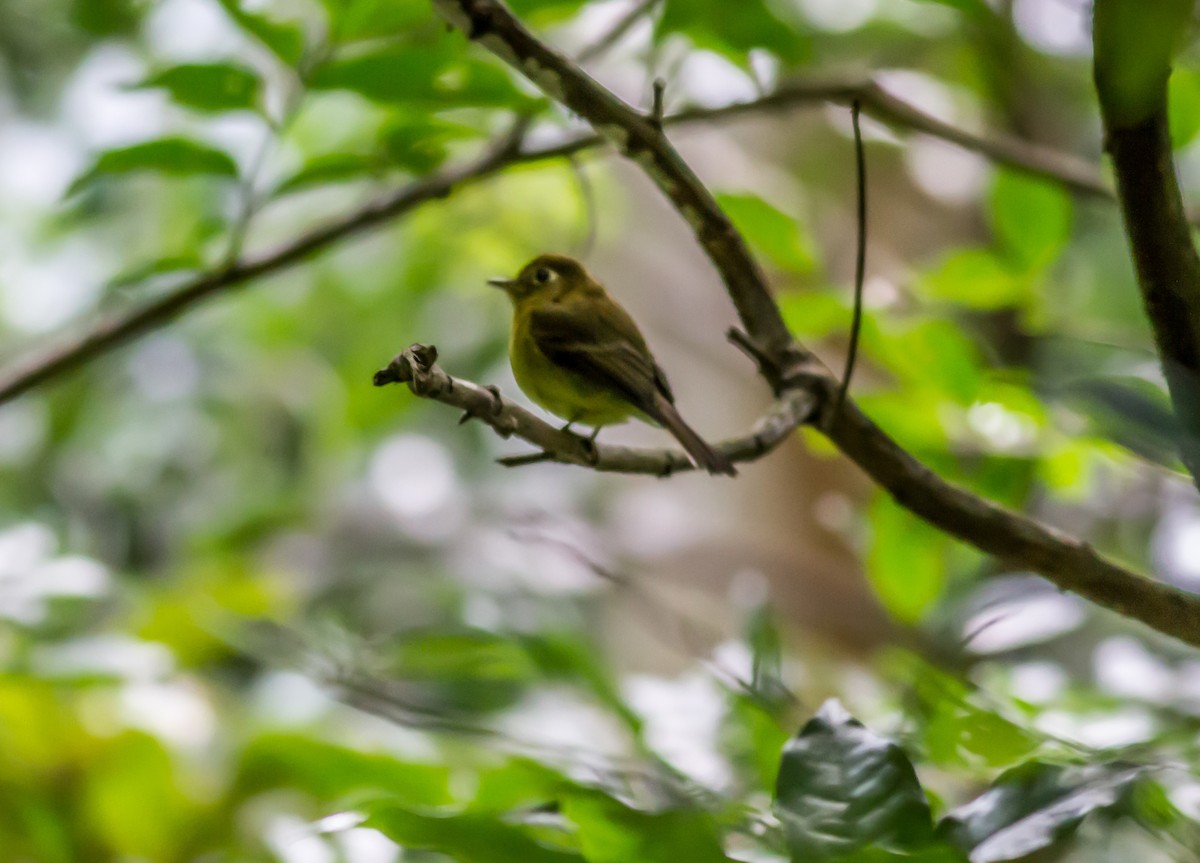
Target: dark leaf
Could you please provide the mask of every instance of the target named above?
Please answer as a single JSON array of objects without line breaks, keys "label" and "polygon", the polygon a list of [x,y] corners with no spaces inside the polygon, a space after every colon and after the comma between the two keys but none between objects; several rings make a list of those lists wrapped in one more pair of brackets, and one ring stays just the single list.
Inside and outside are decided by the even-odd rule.
[{"label": "dark leaf", "polygon": [[832,699],[785,746],[776,787],[775,812],[786,830],[792,860],[813,863],[841,859],[870,848],[896,853],[917,850],[930,844],[933,834],[929,805],[908,757],[897,744],[866,729]]},{"label": "dark leaf", "polygon": [[1129,792],[1144,770],[1124,763],[1075,767],[1029,762],[1007,771],[980,797],[948,814],[939,825],[938,834],[969,853],[970,863],[995,863],[1019,859],[1070,836],[1088,814],[1125,805]]}]

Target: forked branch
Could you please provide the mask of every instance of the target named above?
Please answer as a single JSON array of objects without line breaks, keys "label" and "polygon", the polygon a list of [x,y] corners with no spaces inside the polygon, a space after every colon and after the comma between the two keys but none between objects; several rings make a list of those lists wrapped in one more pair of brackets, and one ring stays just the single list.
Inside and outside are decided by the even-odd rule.
[{"label": "forked branch", "polygon": [[[450,376],[437,363],[436,347],[414,344],[397,356],[374,376],[375,386],[404,382],[415,395],[435,400],[464,411],[463,420],[476,419],[490,426],[502,437],[517,437],[539,448],[535,456],[501,460],[504,464],[515,465],[536,461],[548,461],[586,466],[598,471],[650,475],[665,477],[695,468],[683,450],[634,448],[592,442],[587,438],[551,425],[524,408],[506,399],[495,389]],[[808,392],[796,390],[777,401],[746,435],[718,443],[714,446],[736,463],[756,460],[771,451],[809,419],[816,402]]]},{"label": "forked branch", "polygon": [[435,6],[448,21],[526,76],[548,94],[585,119],[641,168],[686,220],[721,275],[749,334],[739,339],[779,397],[802,391],[814,399],[809,412],[814,425],[903,506],[942,530],[1016,567],[1039,573],[1054,584],[1194,646],[1200,646],[1200,597],[1134,573],[1097,554],[1089,545],[948,483],[903,449],[847,399],[838,412],[831,411],[838,385],[830,374],[814,374],[809,353],[788,334],[760,270],[744,242],[711,195],[655,124],[616,97],[565,57],[536,38],[498,0],[432,0]]}]

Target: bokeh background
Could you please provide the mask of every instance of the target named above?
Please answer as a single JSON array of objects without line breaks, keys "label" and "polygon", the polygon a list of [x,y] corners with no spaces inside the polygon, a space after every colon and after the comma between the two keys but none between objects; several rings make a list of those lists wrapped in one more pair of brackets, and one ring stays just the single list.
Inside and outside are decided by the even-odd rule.
[{"label": "bokeh background", "polygon": [[[109,355],[0,407],[0,861],[280,860],[290,863],[530,859],[530,848],[509,845],[500,813],[543,800],[554,778],[654,809],[670,801],[721,834],[738,860],[786,859],[768,815],[781,746],[828,696],[904,746],[939,817],[999,780],[1026,777],[1052,805],[1060,770],[1142,767],[1036,851],[1039,860],[1184,860],[1195,849],[1200,663],[1194,653],[960,545],[900,510],[817,436],[804,432],[730,482],[687,474],[662,481],[545,464],[505,470],[493,460],[524,449],[398,387],[374,389],[370,374],[411,342],[436,344],[446,370],[520,397],[506,362],[507,300],[483,284],[545,250],[576,254],[634,314],[674,384],[684,415],[711,440],[747,430],[771,399],[752,367],[723,337],[734,311],[688,228],[638,170],[605,150],[511,168],[297,264],[218,295]],[[11,365],[243,255],[254,257],[424,175],[473,157],[521,111],[536,111],[533,143],[582,132],[581,124],[439,22],[419,0],[5,0],[0,5],[0,355]],[[1114,205],[1009,170],[940,140],[869,120],[870,245],[862,360],[853,391],[878,423],[944,476],[1077,535],[1124,562],[1186,588],[1200,584],[1200,505],[1174,459],[1163,389]],[[665,79],[667,111],[753,100],[787,80],[876,80],[891,93],[957,126],[1023,137],[1100,163],[1100,127],[1090,83],[1090,4],[1076,0],[754,0],[665,0],[585,67],[629,102],[647,108],[654,77]],[[790,327],[833,367],[841,367],[849,322],[855,234],[853,154],[848,110],[814,101],[670,132],[764,261]],[[568,54],[595,44],[636,5],[626,0],[519,0],[514,10]],[[1186,195],[1200,185],[1200,69],[1187,49],[1172,80],[1172,130]],[[663,432],[634,425],[604,431],[604,440],[663,445]],[[682,826],[671,847],[625,852],[624,860],[688,859]],[[576,829],[614,824],[575,808]],[[384,791],[397,810],[364,822]]]}]

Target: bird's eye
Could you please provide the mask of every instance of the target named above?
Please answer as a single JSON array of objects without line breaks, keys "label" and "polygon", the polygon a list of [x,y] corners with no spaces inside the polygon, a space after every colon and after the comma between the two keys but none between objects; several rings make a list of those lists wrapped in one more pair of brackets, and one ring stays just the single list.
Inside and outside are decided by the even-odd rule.
[{"label": "bird's eye", "polygon": [[534,277],[537,282],[541,284],[545,284],[552,280],[553,275],[552,271],[545,267],[541,267],[535,272]]}]

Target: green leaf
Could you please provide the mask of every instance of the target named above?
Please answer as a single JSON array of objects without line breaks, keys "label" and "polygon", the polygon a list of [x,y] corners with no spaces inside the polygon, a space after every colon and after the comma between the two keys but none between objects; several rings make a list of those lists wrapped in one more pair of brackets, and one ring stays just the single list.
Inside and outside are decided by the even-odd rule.
[{"label": "green leaf", "polygon": [[547,846],[539,842],[532,831],[520,825],[508,823],[489,814],[482,815],[471,813],[445,815],[421,813],[399,806],[385,805],[373,808],[363,824],[376,829],[406,848],[440,852],[461,863],[583,863],[583,858],[577,854]]},{"label": "green leaf", "polygon": [[1060,187],[1015,171],[999,170],[996,175],[991,193],[990,208],[993,229],[1001,247],[1013,262],[1027,271],[1043,267],[1058,255],[1069,240],[1072,220],[1072,202],[1067,193]]},{"label": "green leaf", "polygon": [[339,42],[393,36],[414,26],[428,23],[430,19],[430,9],[428,0],[322,0],[331,20],[331,31]]},{"label": "green leaf", "polygon": [[991,767],[1004,766],[1027,756],[1039,746],[1038,740],[1022,728],[994,712],[981,709],[964,700],[943,702],[932,712],[923,731],[930,760],[941,765],[967,766],[981,762]]},{"label": "green leaf", "polygon": [[392,44],[336,59],[320,67],[310,81],[312,88],[349,90],[377,102],[439,110],[458,107],[527,107],[536,101],[522,94],[503,70],[494,64],[462,59],[462,53],[444,40],[431,44]]},{"label": "green leaf", "polygon": [[81,855],[72,828],[76,826],[71,819],[64,818],[60,809],[61,804],[49,788],[41,794],[28,784],[10,783],[0,787],[0,840],[14,860],[28,859],[56,863],[76,863]]},{"label": "green leaf", "polygon": [[916,0],[924,3],[949,7],[959,11],[969,16],[979,18],[989,18],[994,17],[994,13],[984,0]]},{"label": "green leaf", "polygon": [[776,788],[775,813],[785,828],[792,860],[810,863],[843,859],[870,848],[899,854],[930,845],[933,835],[929,806],[911,763],[899,745],[870,731],[847,713],[841,704],[831,698],[785,747]]},{"label": "green leaf", "polygon": [[135,266],[118,274],[107,282],[106,288],[110,290],[120,289],[141,283],[157,276],[173,273],[194,272],[203,267],[203,261],[197,253],[191,252],[178,255],[167,256]]},{"label": "green leaf", "polygon": [[785,321],[790,331],[802,339],[824,338],[835,332],[847,333],[852,319],[852,311],[848,300],[840,291],[828,290],[807,290],[782,292],[778,299]]},{"label": "green leaf", "polygon": [[1094,60],[1096,89],[1109,125],[1122,128],[1138,124],[1163,107],[1172,58],[1190,29],[1188,23],[1193,7],[1193,0],[1162,0],[1147,4],[1142,0],[1095,0],[1093,17]]},{"label": "green leaf", "polygon": [[945,535],[901,507],[886,495],[879,495],[870,510],[871,540],[867,558],[867,574],[876,593],[892,615],[902,622],[915,623],[921,620],[944,591],[947,578],[947,554],[949,541]]},{"label": "green leaf", "polygon": [[392,671],[403,677],[443,681],[461,679],[529,680],[536,671],[527,654],[520,645],[502,636],[479,630],[467,630],[460,632],[444,632],[434,631],[406,636],[400,641],[393,656]]},{"label": "green leaf", "polygon": [[81,816],[85,831],[98,839],[114,858],[168,859],[178,847],[178,832],[187,825],[193,805],[180,791],[178,778],[170,755],[159,740],[147,734],[128,732],[106,743],[83,777]]},{"label": "green leaf", "polygon": [[973,309],[990,310],[1018,305],[1029,297],[1030,280],[1014,272],[990,250],[974,248],[952,250],[932,269],[921,275],[918,283],[922,291],[932,298],[952,302]]},{"label": "green leaf", "polygon": [[563,775],[547,765],[530,758],[513,758],[497,768],[482,771],[479,776],[476,791],[470,805],[470,810],[475,813],[491,812],[504,813],[514,809],[544,805],[547,801],[557,799],[563,790],[571,784]]},{"label": "green leaf", "polygon": [[238,110],[255,110],[259,104],[262,82],[254,71],[246,67],[224,63],[208,64],[186,64],[160,70],[132,87],[136,89],[161,88],[167,90],[173,100],[182,105],[204,112],[220,112]]},{"label": "green leaf", "polygon": [[230,178],[237,178],[237,167],[232,158],[222,151],[190,139],[179,137],[168,137],[103,152],[97,156],[92,165],[72,183],[67,192],[69,197],[101,177],[144,171],[151,171],[176,176],[207,175]]},{"label": "green leaf", "polygon": [[562,813],[577,826],[581,851],[588,863],[667,863],[728,863],[714,818],[703,811],[677,809],[653,813],[636,810],[600,792],[580,791],[570,793],[562,802]]},{"label": "green leaf", "polygon": [[1185,147],[1192,142],[1200,131],[1200,71],[1189,69],[1174,69],[1171,75],[1168,86],[1168,116],[1170,135],[1172,146],[1177,149]]},{"label": "green leaf", "polygon": [[242,796],[249,796],[271,788],[290,788],[305,792],[320,800],[335,801],[352,792],[367,791],[393,794],[413,805],[436,806],[451,803],[448,769],[442,765],[404,762],[386,755],[369,753],[316,741],[299,735],[277,734],[257,738],[246,749],[241,758],[236,786]]},{"label": "green leaf", "polygon": [[782,725],[780,717],[784,712],[756,694],[752,695],[739,691],[730,693],[728,712],[722,728],[721,745],[733,763],[749,775],[748,787],[769,791],[775,787],[779,766],[779,755],[790,734]]},{"label": "green leaf", "polygon": [[524,689],[538,679],[538,668],[520,644],[512,639],[493,633],[475,630],[447,631],[430,630],[407,635],[397,645],[388,671],[390,676],[405,683],[412,701],[442,714],[486,712],[509,706],[517,700]]},{"label": "green leaf", "polygon": [[522,21],[540,26],[548,26],[569,17],[578,11],[584,4],[585,0],[512,0],[507,4]]},{"label": "green leaf", "polygon": [[257,39],[287,65],[296,67],[303,55],[305,46],[304,31],[296,24],[275,21],[258,13],[243,9],[241,0],[218,0],[229,16],[245,31]]},{"label": "green leaf", "polygon": [[1030,756],[1043,742],[1038,736],[1014,723],[991,707],[981,707],[972,701],[973,692],[965,683],[910,654],[896,654],[890,660],[895,664],[888,675],[905,682],[913,696],[912,709],[920,721],[918,736],[926,760],[941,767],[986,769],[1004,768]]},{"label": "green leaf", "polygon": [[1131,790],[1143,773],[1143,768],[1121,763],[1075,767],[1029,762],[1005,772],[983,795],[951,812],[938,826],[938,834],[969,853],[970,863],[995,863],[1026,858],[1030,854],[1053,845],[1072,835],[1084,818],[1090,814],[1129,805]]},{"label": "green leaf", "polygon": [[283,180],[272,192],[272,196],[276,198],[321,186],[365,179],[377,173],[380,167],[378,159],[367,155],[348,153],[335,153],[314,158],[304,165],[300,170]]},{"label": "green leaf", "polygon": [[[913,386],[936,390],[941,396],[967,406],[977,400],[982,384],[981,361],[977,346],[959,327],[950,321],[933,319],[902,327],[896,332],[881,332],[869,326],[871,318],[864,320],[863,343],[872,357]],[[928,418],[923,418],[926,425],[932,421]]]},{"label": "green leaf", "polygon": [[689,37],[696,46],[722,54],[740,65],[748,66],[748,54],[753,49],[766,49],[789,65],[798,65],[808,58],[810,51],[808,34],[801,29],[798,18],[785,20],[779,16],[789,8],[785,4],[768,3],[764,0],[743,0],[738,5],[736,14],[731,14],[727,0],[668,0],[656,25],[656,38],[660,40],[668,33],[681,33]]},{"label": "green leaf", "polygon": [[810,273],[815,267],[815,254],[808,235],[793,218],[756,195],[747,193],[718,193],[716,197],[719,204],[739,231],[743,233],[751,244],[774,264],[782,269],[795,273]]},{"label": "green leaf", "polygon": [[521,636],[521,643],[530,658],[538,667],[542,675],[551,680],[566,680],[581,686],[614,714],[635,734],[640,732],[643,724],[642,719],[623,701],[618,687],[604,663],[598,659],[599,650],[571,633],[547,633]]},{"label": "green leaf", "polygon": [[380,136],[382,150],[388,162],[396,167],[417,175],[423,175],[435,169],[444,162],[449,152],[449,145],[454,142],[478,138],[481,133],[475,128],[430,117],[424,117],[416,121],[410,118],[386,126]]}]

